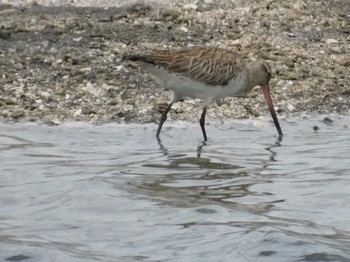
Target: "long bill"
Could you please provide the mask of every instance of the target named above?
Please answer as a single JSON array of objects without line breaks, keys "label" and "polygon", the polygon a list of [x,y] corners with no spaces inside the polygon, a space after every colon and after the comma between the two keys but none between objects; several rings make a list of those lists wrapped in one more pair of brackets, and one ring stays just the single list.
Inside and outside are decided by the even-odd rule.
[{"label": "long bill", "polygon": [[276,113],[274,109],[272,99],[270,94],[270,90],[268,86],[267,86],[262,87],[262,88],[264,95],[265,99],[267,103],[272,116],[274,122],[278,132],[280,136],[283,136],[283,134],[280,126],[278,121]]}]

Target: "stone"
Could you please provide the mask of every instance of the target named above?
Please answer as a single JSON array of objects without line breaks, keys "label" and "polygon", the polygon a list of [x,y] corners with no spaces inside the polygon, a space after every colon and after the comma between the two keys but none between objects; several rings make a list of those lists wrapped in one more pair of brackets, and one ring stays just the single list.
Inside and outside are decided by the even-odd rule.
[{"label": "stone", "polygon": [[334,39],[327,39],[325,40],[326,44],[330,45],[334,44],[338,44],[338,40]]},{"label": "stone", "polygon": [[[186,2],[176,0],[170,5],[144,5],[122,10],[117,8],[99,9],[84,8],[84,12],[78,12],[72,7],[56,7],[54,16],[50,7],[32,5],[24,9],[12,8],[1,10],[0,37],[3,43],[0,55],[0,119],[11,119],[13,112],[18,121],[41,121],[49,123],[69,121],[126,121],[131,122],[158,121],[160,114],[170,99],[171,93],[158,85],[152,76],[136,63],[132,65],[121,59],[121,53],[150,53],[153,49],[201,45],[214,46],[230,49],[240,53],[247,62],[263,58],[272,68],[272,77],[270,82],[272,97],[280,112],[292,115],[320,113],[349,113],[350,98],[348,88],[350,84],[349,70],[350,62],[348,57],[349,27],[344,19],[344,9],[342,1],[334,1],[330,4],[317,1],[298,0],[294,1],[217,1],[209,0]],[[207,115],[213,119],[240,118],[249,118],[248,107],[252,114],[267,115],[266,104],[257,87],[245,97],[224,99],[210,105]],[[174,107],[183,114],[171,113],[171,119],[197,122],[203,106],[203,101],[188,99]]]},{"label": "stone", "polygon": [[9,115],[13,118],[16,119],[20,118],[25,115],[25,114],[24,110],[21,110],[19,109],[14,111]]}]

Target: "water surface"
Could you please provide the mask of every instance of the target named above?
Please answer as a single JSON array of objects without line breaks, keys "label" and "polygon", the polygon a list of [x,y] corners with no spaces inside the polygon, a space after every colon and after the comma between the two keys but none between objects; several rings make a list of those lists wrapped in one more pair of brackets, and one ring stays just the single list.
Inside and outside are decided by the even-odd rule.
[{"label": "water surface", "polygon": [[[165,123],[160,143],[154,138],[156,125],[124,125],[112,124],[97,126],[76,123],[50,127],[31,124],[0,124],[0,261],[200,261],[350,261],[350,194],[349,190],[350,160],[350,117],[331,116],[333,122],[323,121],[324,116],[301,118],[280,122],[285,135],[281,141],[273,125],[266,121],[255,120],[227,122],[221,125],[207,126],[209,141],[203,144],[199,125],[189,123]],[[320,128],[314,132],[314,126]]]}]

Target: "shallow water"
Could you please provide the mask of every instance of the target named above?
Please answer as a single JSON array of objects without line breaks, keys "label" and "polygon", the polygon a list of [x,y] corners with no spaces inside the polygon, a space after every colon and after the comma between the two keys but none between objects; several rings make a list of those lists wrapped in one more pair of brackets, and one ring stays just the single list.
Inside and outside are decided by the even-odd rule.
[{"label": "shallow water", "polygon": [[[285,135],[279,142],[273,125],[264,121],[233,121],[220,125],[207,127],[209,141],[203,145],[199,125],[187,123],[165,123],[161,144],[154,137],[156,126],[152,124],[144,125],[121,125],[113,124],[98,126],[74,123],[52,127],[29,124],[0,124],[0,261],[241,261],[350,261],[350,193],[349,189],[350,161],[350,117],[333,116],[334,123],[322,122],[322,116],[280,122]],[[315,133],[312,126],[318,126],[319,130]]]}]

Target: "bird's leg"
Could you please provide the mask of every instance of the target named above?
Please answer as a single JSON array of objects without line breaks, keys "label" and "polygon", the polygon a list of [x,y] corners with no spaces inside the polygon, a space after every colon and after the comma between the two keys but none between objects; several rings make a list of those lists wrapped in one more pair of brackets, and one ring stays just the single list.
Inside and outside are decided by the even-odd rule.
[{"label": "bird's leg", "polygon": [[203,109],[199,123],[200,123],[201,129],[203,134],[204,140],[205,141],[207,141],[207,137],[205,127],[205,117],[207,109],[207,106],[204,106]]},{"label": "bird's leg", "polygon": [[164,122],[166,121],[168,112],[169,112],[173,104],[173,102],[171,102],[163,113],[162,113],[158,127],[156,135],[157,138],[159,138],[159,135],[162,128]]}]

